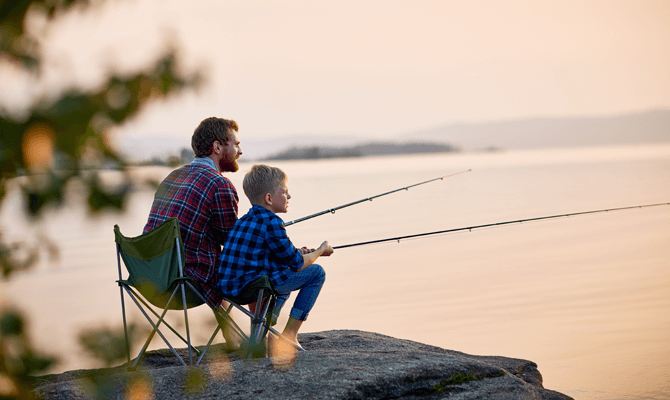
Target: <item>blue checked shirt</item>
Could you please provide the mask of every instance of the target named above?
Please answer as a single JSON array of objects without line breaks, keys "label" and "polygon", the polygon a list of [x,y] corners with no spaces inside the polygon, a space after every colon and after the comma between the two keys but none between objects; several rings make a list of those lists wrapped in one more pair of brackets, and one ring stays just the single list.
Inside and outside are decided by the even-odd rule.
[{"label": "blue checked shirt", "polygon": [[263,275],[267,275],[274,287],[288,280],[290,272],[299,270],[304,264],[303,256],[288,238],[282,219],[272,212],[260,206],[254,205],[246,214],[237,221],[229,233],[221,255],[218,287],[226,296],[236,297],[246,285]]}]

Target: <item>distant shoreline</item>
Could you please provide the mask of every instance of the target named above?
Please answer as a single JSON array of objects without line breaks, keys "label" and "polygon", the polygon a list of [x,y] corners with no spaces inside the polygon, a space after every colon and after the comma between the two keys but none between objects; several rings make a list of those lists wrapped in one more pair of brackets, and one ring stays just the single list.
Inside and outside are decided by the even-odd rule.
[{"label": "distant shoreline", "polygon": [[373,142],[345,147],[321,146],[306,146],[300,147],[294,146],[288,149],[260,158],[260,160],[302,160],[332,158],[344,158],[389,155],[400,155],[434,153],[441,153],[458,152],[461,150],[452,145],[443,143],[422,141],[418,142],[397,143],[393,142]]},{"label": "distant shoreline", "polygon": [[[485,150],[490,148],[509,150],[621,145],[632,144],[649,144],[670,142],[670,109],[657,109],[641,112],[634,112],[608,116],[536,118],[526,118],[485,122],[453,123],[399,133],[388,133],[381,136],[351,133],[322,133],[318,132],[289,134],[285,133],[261,137],[240,132],[244,156],[252,160],[263,160],[280,151],[284,151],[292,147],[353,148],[377,141],[390,143],[423,142],[454,146],[459,151],[468,152]],[[190,133],[167,132],[147,134],[139,133],[125,137],[121,152],[136,163],[159,158],[165,163],[169,156],[178,154],[184,147],[190,153]]]}]

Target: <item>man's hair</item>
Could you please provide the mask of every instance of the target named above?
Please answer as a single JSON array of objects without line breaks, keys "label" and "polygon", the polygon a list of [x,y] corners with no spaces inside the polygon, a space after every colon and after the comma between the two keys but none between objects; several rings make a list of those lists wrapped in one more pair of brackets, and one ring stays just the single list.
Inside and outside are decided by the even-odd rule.
[{"label": "man's hair", "polygon": [[230,130],[239,131],[236,121],[213,117],[210,118],[204,119],[195,130],[192,138],[191,145],[195,155],[195,157],[208,157],[212,152],[214,141],[219,141],[224,146],[228,142]]},{"label": "man's hair", "polygon": [[243,180],[243,189],[245,194],[253,205],[260,205],[265,194],[270,193],[274,193],[281,183],[286,179],[286,175],[281,169],[262,164],[259,164],[252,166],[251,170],[246,174]]}]

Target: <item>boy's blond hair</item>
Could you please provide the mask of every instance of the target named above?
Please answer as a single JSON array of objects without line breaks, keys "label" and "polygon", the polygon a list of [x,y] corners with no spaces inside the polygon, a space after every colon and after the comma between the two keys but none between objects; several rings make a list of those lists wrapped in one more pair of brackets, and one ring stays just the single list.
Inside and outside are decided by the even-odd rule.
[{"label": "boy's blond hair", "polygon": [[259,164],[252,166],[251,170],[246,174],[243,180],[243,189],[245,194],[248,198],[252,205],[262,205],[265,194],[270,193],[274,193],[281,184],[286,179],[286,175],[281,169],[262,164]]}]

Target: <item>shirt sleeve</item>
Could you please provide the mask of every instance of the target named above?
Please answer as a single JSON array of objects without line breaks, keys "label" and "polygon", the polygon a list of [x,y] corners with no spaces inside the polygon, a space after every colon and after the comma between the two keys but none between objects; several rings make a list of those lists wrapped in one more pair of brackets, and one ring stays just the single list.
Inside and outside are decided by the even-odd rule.
[{"label": "shirt sleeve", "polygon": [[281,222],[278,218],[273,218],[267,227],[267,245],[277,259],[281,260],[281,263],[295,271],[300,269],[304,264],[304,260],[302,255],[296,247],[291,242],[287,235],[286,230]]},{"label": "shirt sleeve", "polygon": [[213,198],[212,217],[212,231],[216,242],[221,245],[225,244],[228,233],[237,220],[239,198],[237,192],[232,183],[227,181],[215,190]]}]

